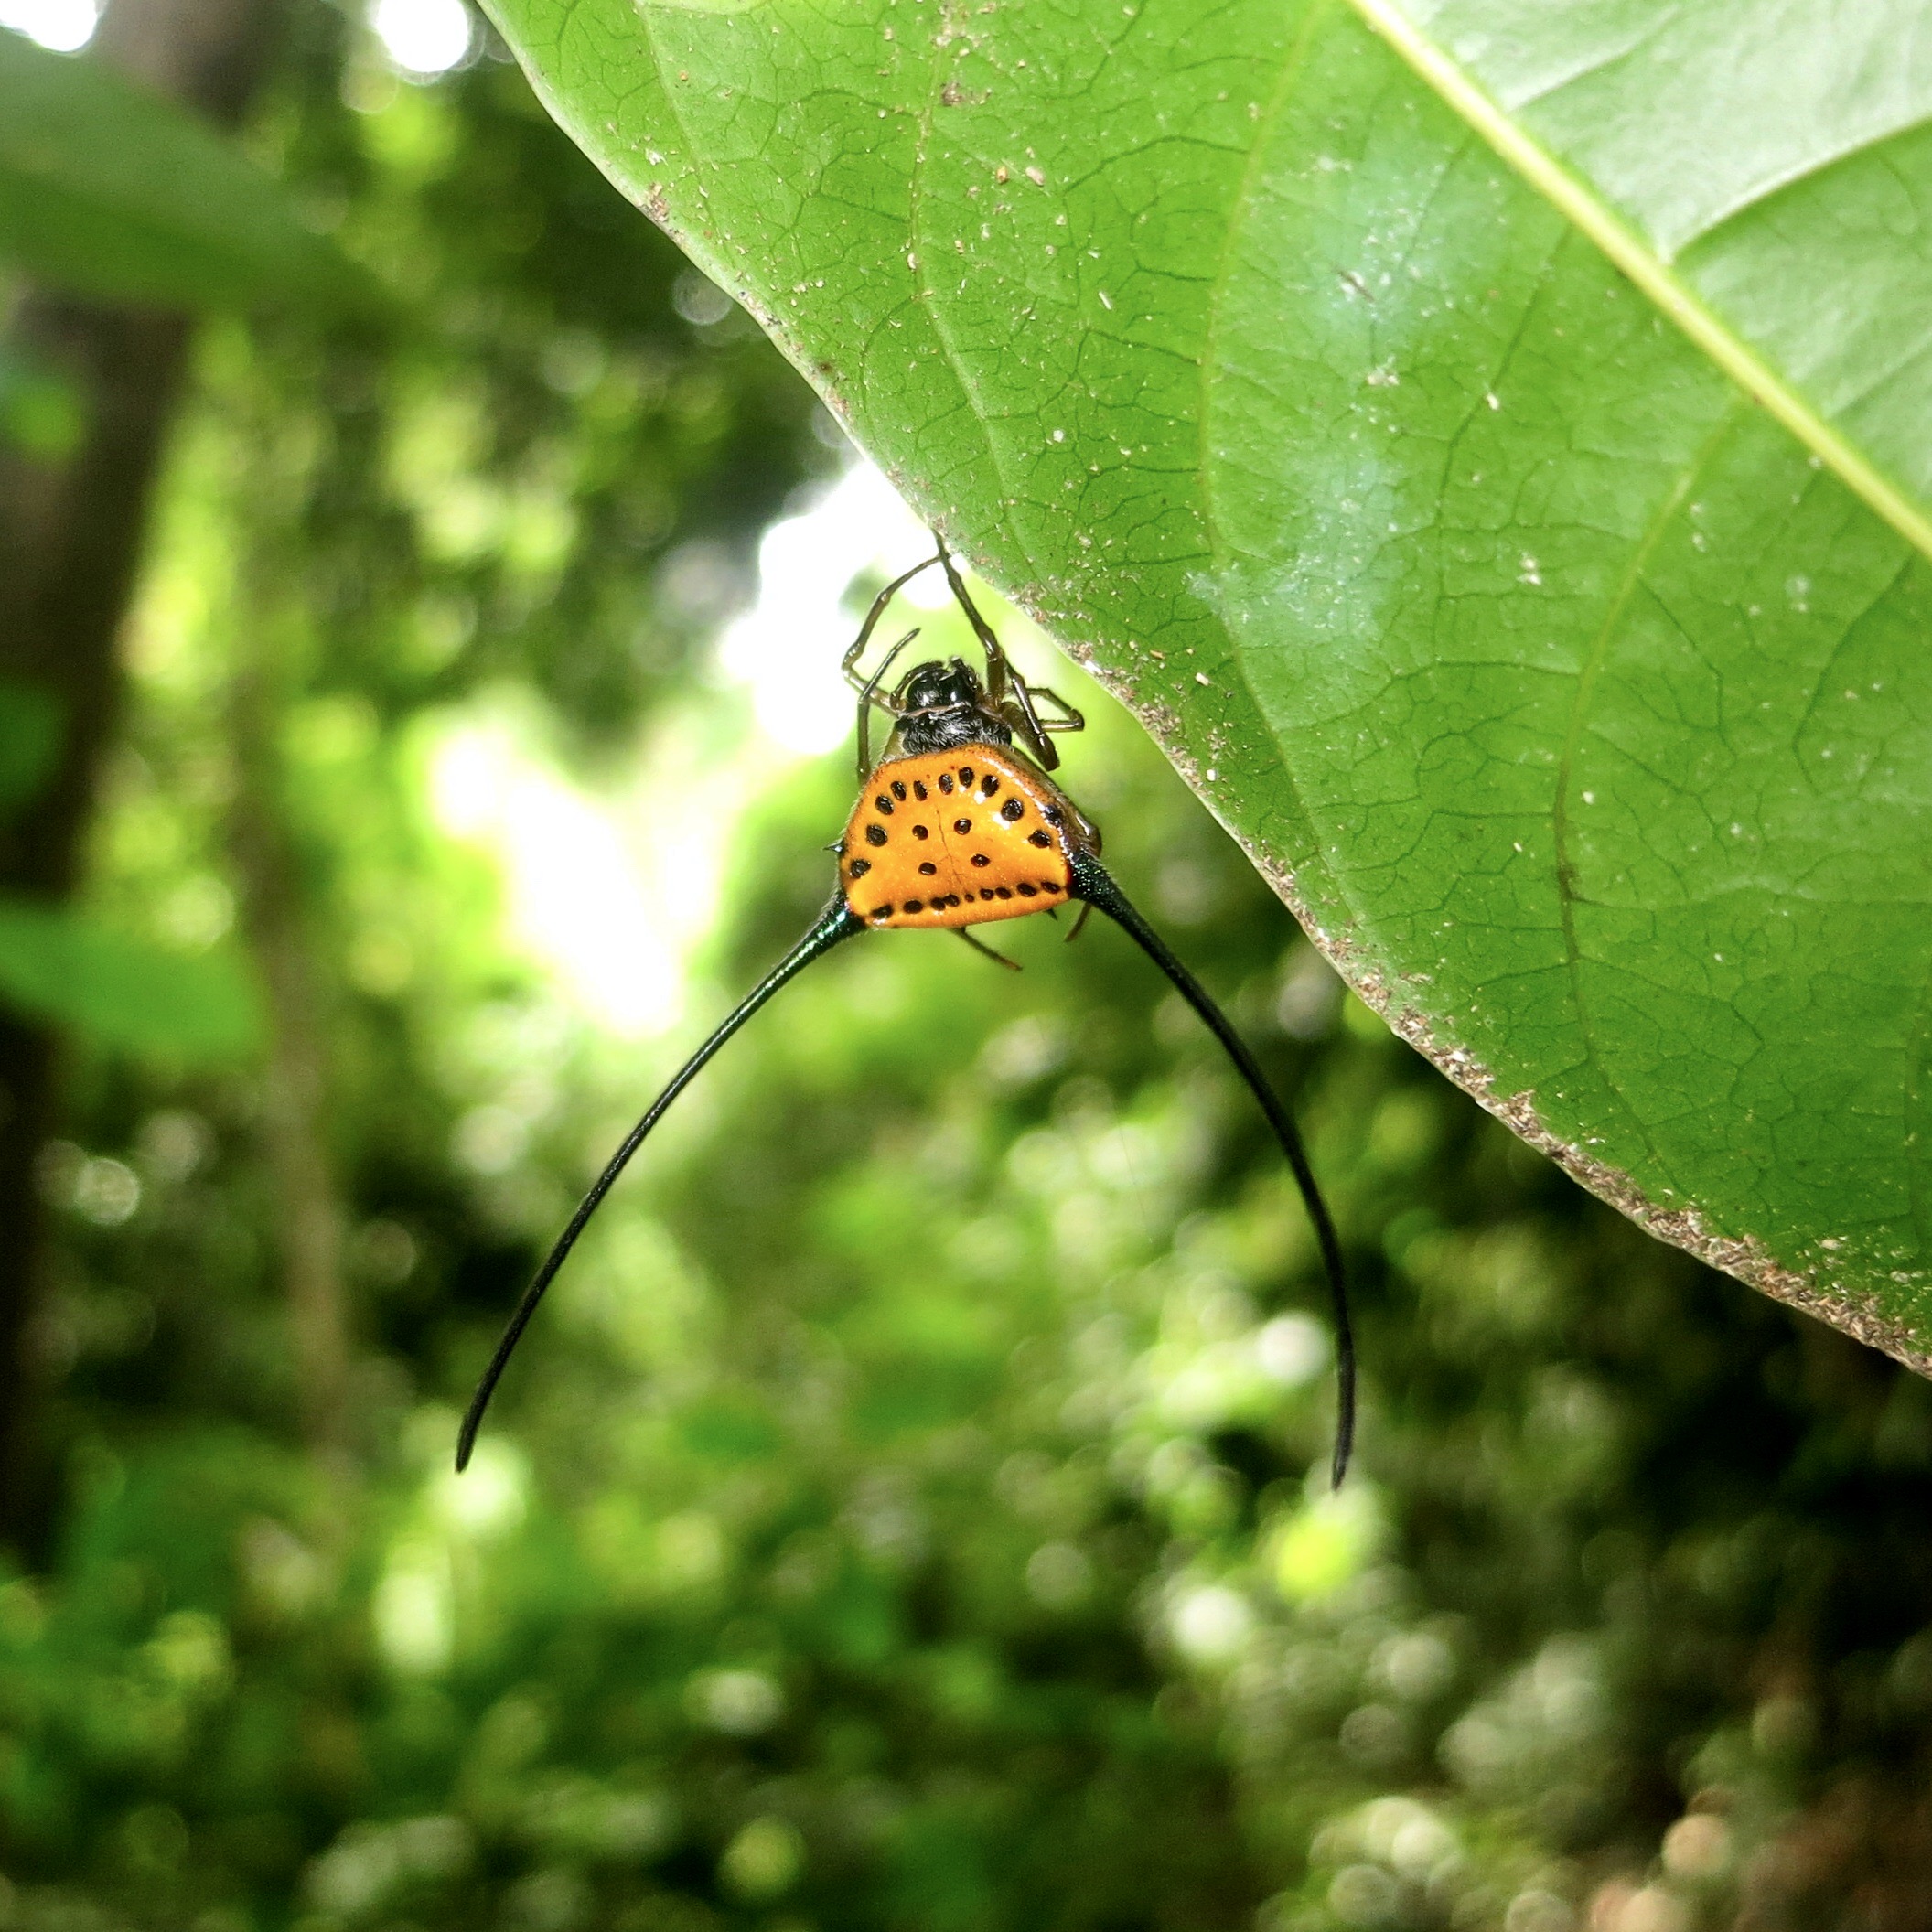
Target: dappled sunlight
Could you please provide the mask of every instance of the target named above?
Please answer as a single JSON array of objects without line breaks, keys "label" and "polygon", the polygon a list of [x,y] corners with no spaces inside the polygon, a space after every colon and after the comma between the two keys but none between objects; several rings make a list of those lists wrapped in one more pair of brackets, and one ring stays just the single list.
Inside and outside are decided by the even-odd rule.
[{"label": "dappled sunlight", "polygon": [[470,53],[474,30],[464,0],[370,0],[368,23],[396,68],[406,75],[429,79],[458,66]]},{"label": "dappled sunlight", "polygon": [[[753,606],[724,628],[718,648],[718,663],[726,679],[749,690],[759,728],[774,744],[795,755],[821,755],[843,742],[852,731],[854,698],[839,668],[858,626],[844,599],[853,583],[875,572],[882,584],[931,552],[931,539],[875,467],[857,460],[805,510],[773,524],[759,544],[759,588]],[[907,587],[908,596],[936,608],[935,594],[922,580]]]},{"label": "dappled sunlight", "polygon": [[23,34],[48,49],[59,52],[75,52],[85,47],[94,33],[100,9],[96,0],[0,0],[0,26]]},{"label": "dappled sunlight", "polygon": [[1322,1488],[1276,1527],[1264,1542],[1263,1559],[1269,1581],[1290,1605],[1312,1604],[1336,1595],[1363,1572],[1388,1540],[1388,1523],[1374,1486],[1360,1480],[1336,1493]]},{"label": "dappled sunlight", "polygon": [[[704,936],[715,907],[715,873],[729,829],[699,811],[677,815],[649,844],[631,834],[637,817],[569,780],[554,764],[536,757],[506,721],[452,726],[432,754],[432,794],[439,822],[452,835],[485,843],[502,869],[512,940],[559,979],[590,1018],[622,1037],[647,1037],[664,1032],[682,1017],[687,950]],[[720,781],[714,788],[721,801],[731,789]]]},{"label": "dappled sunlight", "polygon": [[490,1551],[521,1527],[527,1510],[531,1475],[527,1459],[514,1444],[494,1437],[479,1444],[467,1474],[478,1480],[460,1479],[448,1464],[447,1448],[456,1420],[450,1411],[434,1405],[411,1419],[409,1443],[425,1470],[390,1540],[370,1607],[378,1652],[392,1669],[407,1676],[432,1677],[450,1668],[463,1637],[489,1628]]},{"label": "dappled sunlight", "polygon": [[[503,872],[511,936],[530,958],[554,973],[589,1020],[623,1038],[654,1038],[682,1020],[692,957],[712,930],[725,860],[742,821],[808,757],[823,753],[851,735],[853,698],[838,668],[856,624],[847,595],[854,584],[886,577],[930,551],[930,539],[873,466],[856,461],[807,509],[773,525],[760,544],[756,600],[721,630],[715,659],[723,681],[750,696],[754,730],[735,729],[729,712],[678,710],[653,729],[624,789],[595,794],[548,755],[526,714],[499,705],[447,722],[429,754],[431,799],[444,831],[488,848]],[[907,586],[928,607],[943,607],[943,578],[937,599],[930,585]]]}]

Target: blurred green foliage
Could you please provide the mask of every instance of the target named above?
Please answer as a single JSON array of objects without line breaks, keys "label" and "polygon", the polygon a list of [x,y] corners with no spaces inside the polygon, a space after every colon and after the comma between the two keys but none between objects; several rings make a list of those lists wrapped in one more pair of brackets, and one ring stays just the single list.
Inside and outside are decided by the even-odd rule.
[{"label": "blurred green foliage", "polygon": [[[227,324],[208,337],[131,645],[137,690],[97,843],[91,916],[206,957],[231,940],[231,684],[260,675],[273,696],[274,790],[316,971],[359,1353],[346,1454],[301,1447],[258,1063],[171,1068],[100,1028],[76,1050],[68,1132],[42,1159],[60,1251],[35,1348],[68,1478],[56,1560],[0,1583],[0,1925],[36,1932],[619,1928],[619,1932],[1398,1927],[1610,1932],[1922,1926],[1931,1869],[1932,1563],[1925,1538],[1932,1392],[1898,1368],[1648,1242],[1450,1089],[1341,989],[1250,870],[1131,724],[1063,664],[1050,677],[1096,719],[1066,770],[1122,879],[1231,1010],[1304,1119],[1356,1268],[1366,1378],[1361,1464],[1338,1497],[1325,1493],[1329,1344],[1309,1233],[1262,1123],[1192,1018],[1114,932],[1009,928],[1017,979],[935,935],[868,938],[812,971],[720,1059],[608,1206],[527,1341],[468,1476],[449,1471],[456,1413],[524,1277],[606,1151],[671,1067],[821,904],[851,781],[845,753],[792,761],[760,740],[706,647],[750,584],[751,541],[830,456],[797,379],[590,171],[498,59],[417,87],[317,5],[297,26],[257,152],[402,300],[407,327]],[[453,736],[485,726],[624,810],[647,849],[721,810],[728,850],[678,1025],[638,1043],[602,1030],[517,934],[495,860],[438,802]]]},{"label": "blurred green foliage", "polygon": [[196,307],[272,303],[332,309],[370,308],[381,301],[376,285],[299,219],[281,188],[188,113],[126,81],[104,65],[46,51],[17,34],[5,33],[0,46],[0,259],[49,284],[103,295]]},{"label": "blurred green foliage", "polygon": [[[260,1017],[247,972],[228,949],[188,956],[64,907],[0,893],[0,998],[24,1013],[74,1029],[97,1042],[177,1063],[235,1060],[259,1046]],[[57,752],[61,724],[58,706],[39,687],[0,679],[0,825],[44,786]]]}]

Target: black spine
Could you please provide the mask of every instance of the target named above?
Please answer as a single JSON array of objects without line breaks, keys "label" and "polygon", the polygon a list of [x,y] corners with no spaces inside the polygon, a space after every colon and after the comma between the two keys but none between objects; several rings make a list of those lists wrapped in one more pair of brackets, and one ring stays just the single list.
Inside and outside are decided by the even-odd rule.
[{"label": "black spine", "polygon": [[1356,1356],[1346,1276],[1338,1237],[1292,1115],[1272,1088],[1251,1053],[1220,1009],[1094,857],[1078,853],[1072,859],[1073,893],[1113,919],[1150,957],[1214,1034],[1246,1082],[1273,1130],[1293,1174],[1314,1227],[1331,1293],[1336,1343],[1337,1416],[1331,1482],[1339,1487],[1351,1456],[1356,1423]]},{"label": "black spine", "polygon": [[864,922],[851,911],[842,894],[836,894],[810,929],[681,1068],[637,1124],[592,1186],[520,1302],[475,1392],[459,1431],[456,1465],[460,1473],[468,1464],[483,1417],[506,1365],[549,1285],[564,1262],[587,1223],[651,1130],[679,1095],[726,1042],[793,977],[840,942],[865,929]]}]

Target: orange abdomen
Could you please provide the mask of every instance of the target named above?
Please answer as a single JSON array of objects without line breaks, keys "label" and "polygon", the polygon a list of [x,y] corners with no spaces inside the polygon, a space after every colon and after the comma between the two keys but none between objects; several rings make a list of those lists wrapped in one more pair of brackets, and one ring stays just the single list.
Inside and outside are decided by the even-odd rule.
[{"label": "orange abdomen", "polygon": [[881,763],[870,776],[841,843],[840,876],[849,907],[870,926],[884,928],[960,928],[1031,914],[1066,901],[1071,884],[1070,854],[1079,841],[1080,817],[1046,778],[996,746],[975,744]]}]

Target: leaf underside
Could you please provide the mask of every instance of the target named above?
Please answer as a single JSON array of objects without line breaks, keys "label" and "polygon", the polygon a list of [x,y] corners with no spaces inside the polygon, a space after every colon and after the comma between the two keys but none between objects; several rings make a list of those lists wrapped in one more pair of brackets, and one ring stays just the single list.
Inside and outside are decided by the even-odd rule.
[{"label": "leaf underside", "polygon": [[1866,0],[1835,11],[1764,0],[1602,0],[1553,7],[1536,0],[1352,0],[1413,67],[1540,191],[1551,197],[1727,370],[1919,547],[1932,552],[1932,445],[1924,433],[1932,407],[1932,51],[1919,0]]},{"label": "leaf underside", "polygon": [[[1926,1135],[1932,766],[1932,575],[1905,534],[1726,374],[1339,0],[943,7],[929,0],[712,6],[612,0],[498,0],[496,13],[553,111],[620,188],[762,320],[919,508],[1134,707],[1351,980],[1420,1047],[1588,1183],[1666,1236],[1922,1366],[1932,1325]],[[1888,445],[1856,445],[1906,493],[1925,482],[1923,413]],[[1859,423],[1794,381],[1794,392],[1855,442]],[[1776,195],[1757,213],[1804,228]]]}]

